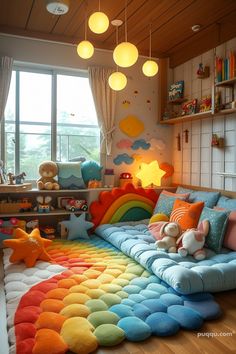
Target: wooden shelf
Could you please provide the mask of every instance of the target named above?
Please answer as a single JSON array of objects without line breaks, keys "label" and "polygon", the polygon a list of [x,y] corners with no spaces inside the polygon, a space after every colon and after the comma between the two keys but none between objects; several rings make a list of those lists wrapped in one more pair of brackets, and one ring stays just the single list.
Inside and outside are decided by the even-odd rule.
[{"label": "wooden shelf", "polygon": [[209,112],[202,112],[190,115],[187,115],[178,117],[160,121],[160,124],[175,124],[180,123],[187,122],[200,119],[208,118],[212,116],[213,115],[211,111],[207,111]]},{"label": "wooden shelf", "polygon": [[224,109],[222,110],[221,110],[215,113],[214,115],[217,115],[215,116],[220,115],[226,115],[234,113],[236,113],[236,109]]},{"label": "wooden shelf", "polygon": [[89,212],[79,211],[72,212],[62,209],[57,209],[59,210],[55,210],[48,212],[50,213],[40,213],[36,211],[26,212],[20,212],[12,213],[0,214],[0,218],[9,217],[20,217],[18,216],[25,217],[34,216],[41,217],[54,216],[65,215],[69,215],[73,213],[76,214],[88,213]]},{"label": "wooden shelf", "polygon": [[[37,194],[37,193],[41,194],[41,193],[45,194],[49,194],[54,193],[52,194],[63,193],[84,193],[82,192],[88,193],[96,191],[108,191],[112,189],[113,188],[108,188],[103,187],[99,188],[83,189],[67,190],[63,189],[59,190],[40,190],[36,189],[26,190],[17,190],[17,194],[21,194],[19,193],[25,194],[29,194],[33,193]],[[0,193],[5,194],[10,192],[5,192],[0,189]],[[11,194],[14,194],[15,190],[13,190],[12,189]]]},{"label": "wooden shelf", "polygon": [[216,88],[217,87],[221,87],[232,86],[236,83],[236,77],[233,78],[228,80],[226,80],[219,82],[215,83]]},{"label": "wooden shelf", "polygon": [[168,104],[179,105],[187,101],[187,99],[185,98],[180,98],[172,101],[168,101]]},{"label": "wooden shelf", "polygon": [[202,119],[204,119],[216,116],[234,114],[232,113],[236,113],[236,109],[223,109],[225,110],[221,110],[215,113],[213,113],[210,111],[206,112],[202,112],[191,115],[182,116],[165,120],[160,121],[160,124],[170,124],[174,125],[175,124],[187,122]]}]

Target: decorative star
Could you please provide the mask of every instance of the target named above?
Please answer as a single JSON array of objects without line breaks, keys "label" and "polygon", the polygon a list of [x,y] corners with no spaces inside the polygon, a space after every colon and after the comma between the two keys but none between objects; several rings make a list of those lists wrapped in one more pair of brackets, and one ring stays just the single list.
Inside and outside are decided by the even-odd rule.
[{"label": "decorative star", "polygon": [[94,226],[95,225],[91,222],[85,220],[85,213],[83,213],[78,217],[77,218],[75,214],[71,214],[70,216],[70,220],[66,221],[62,221],[62,223],[68,230],[68,240],[83,239],[89,239],[89,237],[87,231],[88,230]]},{"label": "decorative star", "polygon": [[158,162],[155,160],[148,164],[144,163],[141,164],[141,168],[139,172],[136,175],[136,177],[140,179],[142,183],[142,187],[148,187],[148,186],[153,184],[157,186],[160,186],[161,184],[161,179],[165,174],[166,172],[161,169],[160,168]]},{"label": "decorative star", "polygon": [[9,259],[13,263],[20,261],[24,261],[27,267],[33,267],[37,260],[49,261],[51,259],[46,250],[45,251],[45,246],[48,246],[53,241],[46,239],[42,238],[40,235],[39,229],[35,228],[30,234],[26,233],[23,229],[17,228],[14,235],[14,239],[3,240],[4,246],[12,248],[13,252]]}]

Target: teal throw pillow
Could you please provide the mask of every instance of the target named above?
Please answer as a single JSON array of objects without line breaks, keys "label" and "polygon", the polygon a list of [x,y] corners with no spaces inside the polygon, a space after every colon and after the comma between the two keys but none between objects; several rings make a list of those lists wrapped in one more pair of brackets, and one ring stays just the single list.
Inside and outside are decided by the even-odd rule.
[{"label": "teal throw pillow", "polygon": [[81,162],[59,162],[57,163],[58,169],[58,182],[60,186],[61,189],[69,189],[71,190],[82,189],[86,187],[83,180],[82,176],[81,167]]},{"label": "teal throw pillow", "polygon": [[210,225],[210,229],[208,234],[206,238],[206,246],[217,253],[219,253],[221,250],[227,225],[229,213],[228,211],[221,211],[213,209],[206,207],[204,207],[199,222],[206,219],[209,220]]},{"label": "teal throw pillow", "polygon": [[160,213],[164,214],[169,217],[172,211],[174,203],[177,199],[184,200],[188,199],[185,197],[178,196],[173,194],[174,195],[168,195],[164,193],[166,192],[162,192],[159,197],[153,212],[153,215]]}]

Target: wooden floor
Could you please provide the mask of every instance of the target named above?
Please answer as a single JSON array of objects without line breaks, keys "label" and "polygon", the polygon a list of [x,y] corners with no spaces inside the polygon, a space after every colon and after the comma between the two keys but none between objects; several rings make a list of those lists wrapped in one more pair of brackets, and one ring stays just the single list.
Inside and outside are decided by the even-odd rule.
[{"label": "wooden floor", "polygon": [[[118,346],[109,348],[100,348],[93,354],[159,354],[195,354],[199,353],[216,354],[236,353],[236,289],[235,291],[225,292],[215,294],[215,298],[223,310],[222,316],[217,320],[205,322],[200,331],[192,332],[180,330],[176,336],[162,338],[158,337],[151,337],[146,341],[137,343],[125,342]],[[199,334],[205,334],[209,334],[213,333],[214,337],[199,337]]]}]

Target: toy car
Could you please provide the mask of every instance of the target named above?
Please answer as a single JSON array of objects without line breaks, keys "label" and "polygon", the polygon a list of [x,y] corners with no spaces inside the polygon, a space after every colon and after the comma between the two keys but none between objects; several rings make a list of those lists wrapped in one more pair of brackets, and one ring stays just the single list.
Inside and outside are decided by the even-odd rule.
[{"label": "toy car", "polygon": [[88,210],[88,206],[86,200],[82,200],[72,199],[70,201],[69,199],[65,207],[66,209],[66,210],[74,212],[77,211],[86,211]]}]

